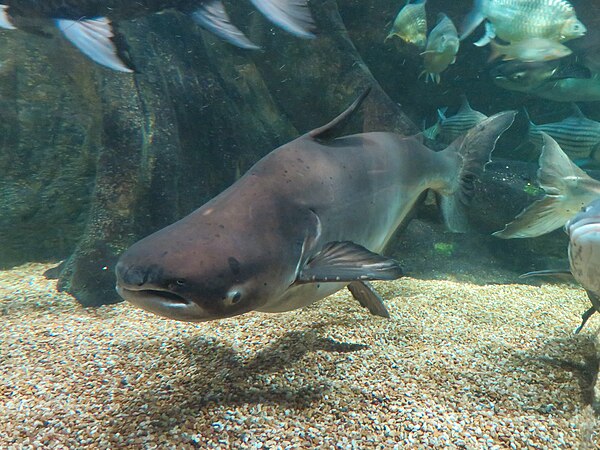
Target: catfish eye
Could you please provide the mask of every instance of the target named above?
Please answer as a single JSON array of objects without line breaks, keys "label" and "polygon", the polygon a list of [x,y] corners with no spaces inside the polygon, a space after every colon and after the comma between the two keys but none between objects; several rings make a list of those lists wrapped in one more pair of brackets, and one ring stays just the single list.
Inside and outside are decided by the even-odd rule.
[{"label": "catfish eye", "polygon": [[175,279],[177,280],[172,280],[169,284],[169,288],[171,289],[175,289],[180,287],[184,287],[186,284],[186,280],[184,279]]},{"label": "catfish eye", "polygon": [[242,297],[241,291],[237,290],[232,290],[227,293],[227,294],[223,301],[224,306],[229,307],[227,306],[232,306],[237,304],[241,301]]}]

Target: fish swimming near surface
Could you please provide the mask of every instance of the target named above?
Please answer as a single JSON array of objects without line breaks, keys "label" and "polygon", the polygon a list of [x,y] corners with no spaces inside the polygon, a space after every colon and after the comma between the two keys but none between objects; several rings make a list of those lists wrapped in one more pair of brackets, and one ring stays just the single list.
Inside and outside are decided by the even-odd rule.
[{"label": "fish swimming near surface", "polygon": [[435,152],[424,146],[419,139],[390,132],[374,132],[338,137],[345,124],[365,97],[365,93],[348,109],[330,123],[312,131],[269,153],[229,188],[188,216],[136,243],[123,253],[116,267],[117,291],[125,300],[161,316],[184,321],[206,321],[239,315],[249,311],[282,312],[307,306],[347,286],[356,298],[373,313],[385,317],[389,315],[381,299],[365,281],[395,279],[403,274],[397,262],[380,254],[399,226],[407,220],[411,211],[424,192],[430,189],[440,194],[443,215],[448,227],[458,232],[464,225],[464,205],[468,200],[473,180],[481,174],[499,137],[513,122],[515,112],[499,113],[487,119],[443,151]]},{"label": "fish swimming near surface", "polygon": [[539,158],[539,168],[537,174],[538,185],[543,189],[544,195],[522,211],[514,220],[505,226],[503,230],[493,233],[494,236],[507,239],[512,238],[526,238],[539,236],[555,230],[561,227],[579,211],[584,207],[600,196],[600,182],[590,177],[569,158],[562,150],[556,141],[546,133],[540,132],[543,140],[541,154]]},{"label": "fish swimming near surface", "polygon": [[475,0],[474,8],[465,20],[461,28],[461,41],[471,34],[480,23],[487,19],[486,34],[475,45],[482,46],[488,44],[495,36],[509,43],[519,42],[531,38],[543,38],[558,42],[563,42],[583,36],[587,30],[585,26],[577,17],[573,7],[567,0]]},{"label": "fish swimming near surface", "polygon": [[460,45],[456,28],[450,19],[444,13],[439,13],[437,25],[433,28],[428,37],[425,51],[421,54],[424,56],[424,70],[421,75],[425,74],[427,82],[430,79],[440,84],[440,75],[448,66],[456,61],[456,55],[458,52]]},{"label": "fish swimming near surface", "polygon": [[527,115],[529,122],[528,140],[533,143],[536,147],[541,148],[543,141],[542,132],[546,133],[551,136],[568,156],[579,164],[596,164],[600,162],[600,154],[596,153],[600,146],[600,123],[585,117],[577,105],[573,104],[573,114],[569,117],[559,122],[536,125]]},{"label": "fish swimming near surface", "polygon": [[461,107],[455,115],[448,117],[445,116],[445,112],[447,108],[438,109],[438,124],[437,139],[442,142],[450,143],[451,142],[487,118],[488,116],[480,112],[473,109],[465,96],[464,95]]},{"label": "fish swimming near surface", "polygon": [[528,39],[505,45],[500,44],[493,40],[490,43],[491,51],[489,62],[501,57],[504,61],[516,59],[525,62],[532,62],[549,61],[562,58],[569,55],[573,52],[563,44],[543,38],[528,38]]},{"label": "fish swimming near surface", "polygon": [[397,36],[405,42],[413,44],[422,49],[425,48],[427,37],[427,24],[425,8],[426,0],[418,0],[413,3],[408,0],[406,4],[399,12],[393,23],[392,28],[386,38],[386,41],[393,36]]},{"label": "fish swimming near surface", "polygon": [[539,184],[546,190],[546,195],[521,213],[514,222],[508,224],[502,232],[494,233],[498,237],[506,238],[539,236],[565,225],[565,230],[569,236],[568,253],[571,271],[559,270],[545,270],[526,273],[520,277],[547,276],[574,277],[585,289],[592,306],[582,314],[582,322],[574,333],[579,333],[591,316],[600,309],[600,182],[592,179],[571,162],[554,139],[542,132],[543,146],[538,174]]},{"label": "fish swimming near surface", "polygon": [[[53,0],[0,0],[0,28],[12,30],[20,26],[31,27],[32,23],[36,25],[42,20],[51,19],[66,38],[83,53],[97,63],[117,71],[128,72],[133,71],[118,57],[118,51],[113,40],[114,34],[112,21],[128,20],[173,9],[186,13],[198,24],[231,43],[242,48],[257,49],[258,47],[248,40],[241,31],[232,24],[221,0]],[[273,22],[292,34],[306,38],[312,37],[313,22],[306,0],[251,0],[254,6]]]}]

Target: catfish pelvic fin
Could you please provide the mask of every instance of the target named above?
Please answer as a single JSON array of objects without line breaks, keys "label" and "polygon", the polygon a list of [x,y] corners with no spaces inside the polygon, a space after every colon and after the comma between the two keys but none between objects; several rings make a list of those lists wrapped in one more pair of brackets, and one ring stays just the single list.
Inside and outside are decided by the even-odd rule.
[{"label": "catfish pelvic fin", "polygon": [[349,107],[330,122],[309,132],[308,135],[313,139],[320,141],[329,141],[339,137],[351,118],[370,92],[372,88],[369,86]]},{"label": "catfish pelvic fin", "polygon": [[362,306],[368,309],[371,314],[389,319],[390,315],[381,297],[367,281],[352,281],[347,287],[354,297],[360,304]]},{"label": "catfish pelvic fin", "polygon": [[373,252],[351,241],[335,241],[327,244],[316,254],[306,262],[304,267],[299,271],[295,283],[334,282],[345,282],[371,280],[393,280],[402,276],[402,270],[398,262],[392,259]]}]

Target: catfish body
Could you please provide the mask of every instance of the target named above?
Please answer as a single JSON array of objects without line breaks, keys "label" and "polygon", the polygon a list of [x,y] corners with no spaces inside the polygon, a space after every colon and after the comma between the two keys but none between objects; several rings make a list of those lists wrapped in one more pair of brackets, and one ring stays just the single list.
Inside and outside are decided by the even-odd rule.
[{"label": "catfish body", "polygon": [[448,226],[454,229],[460,222],[457,217],[471,182],[482,171],[499,136],[512,122],[515,113],[502,113],[487,119],[469,132],[465,138],[441,152],[431,151],[417,139],[388,132],[372,132],[336,138],[337,130],[358,106],[364,95],[330,124],[308,133],[268,154],[229,188],[188,216],[136,243],[122,255],[116,268],[117,290],[124,299],[154,313],[179,320],[203,321],[238,315],[248,311],[281,312],[306,306],[348,285],[358,300],[377,315],[382,301],[365,282],[369,280],[390,280],[402,275],[398,262],[379,254],[425,190],[432,189],[446,198],[442,203]]}]

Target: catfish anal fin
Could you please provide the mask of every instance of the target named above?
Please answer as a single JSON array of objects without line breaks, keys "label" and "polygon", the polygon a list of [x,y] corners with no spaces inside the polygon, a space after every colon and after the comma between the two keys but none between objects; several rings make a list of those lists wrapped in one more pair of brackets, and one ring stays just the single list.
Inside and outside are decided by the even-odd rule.
[{"label": "catfish anal fin", "polygon": [[345,282],[371,280],[393,280],[402,276],[402,270],[398,262],[373,252],[351,241],[335,241],[325,245],[323,249],[306,262],[297,275],[295,283],[334,282]]},{"label": "catfish anal fin", "polygon": [[202,3],[202,5],[192,13],[191,17],[196,23],[226,41],[238,47],[246,49],[260,49],[254,44],[236,27],[232,24],[221,0],[209,0]]},{"label": "catfish anal fin", "polygon": [[360,281],[352,281],[347,287],[354,297],[360,304],[362,306],[368,309],[371,314],[389,319],[390,315],[381,297],[368,282]]},{"label": "catfish anal fin", "polygon": [[340,136],[343,130],[355,112],[360,106],[371,90],[371,87],[368,87],[349,107],[330,122],[309,132],[308,135],[315,140],[324,141],[328,141]]},{"label": "catfish anal fin", "polygon": [[111,69],[123,72],[134,72],[130,68],[125,65],[117,55],[117,50],[112,38],[114,36],[110,20],[104,16],[91,19],[74,20],[64,19],[56,19],[55,23],[65,37],[83,53],[95,62]]}]

